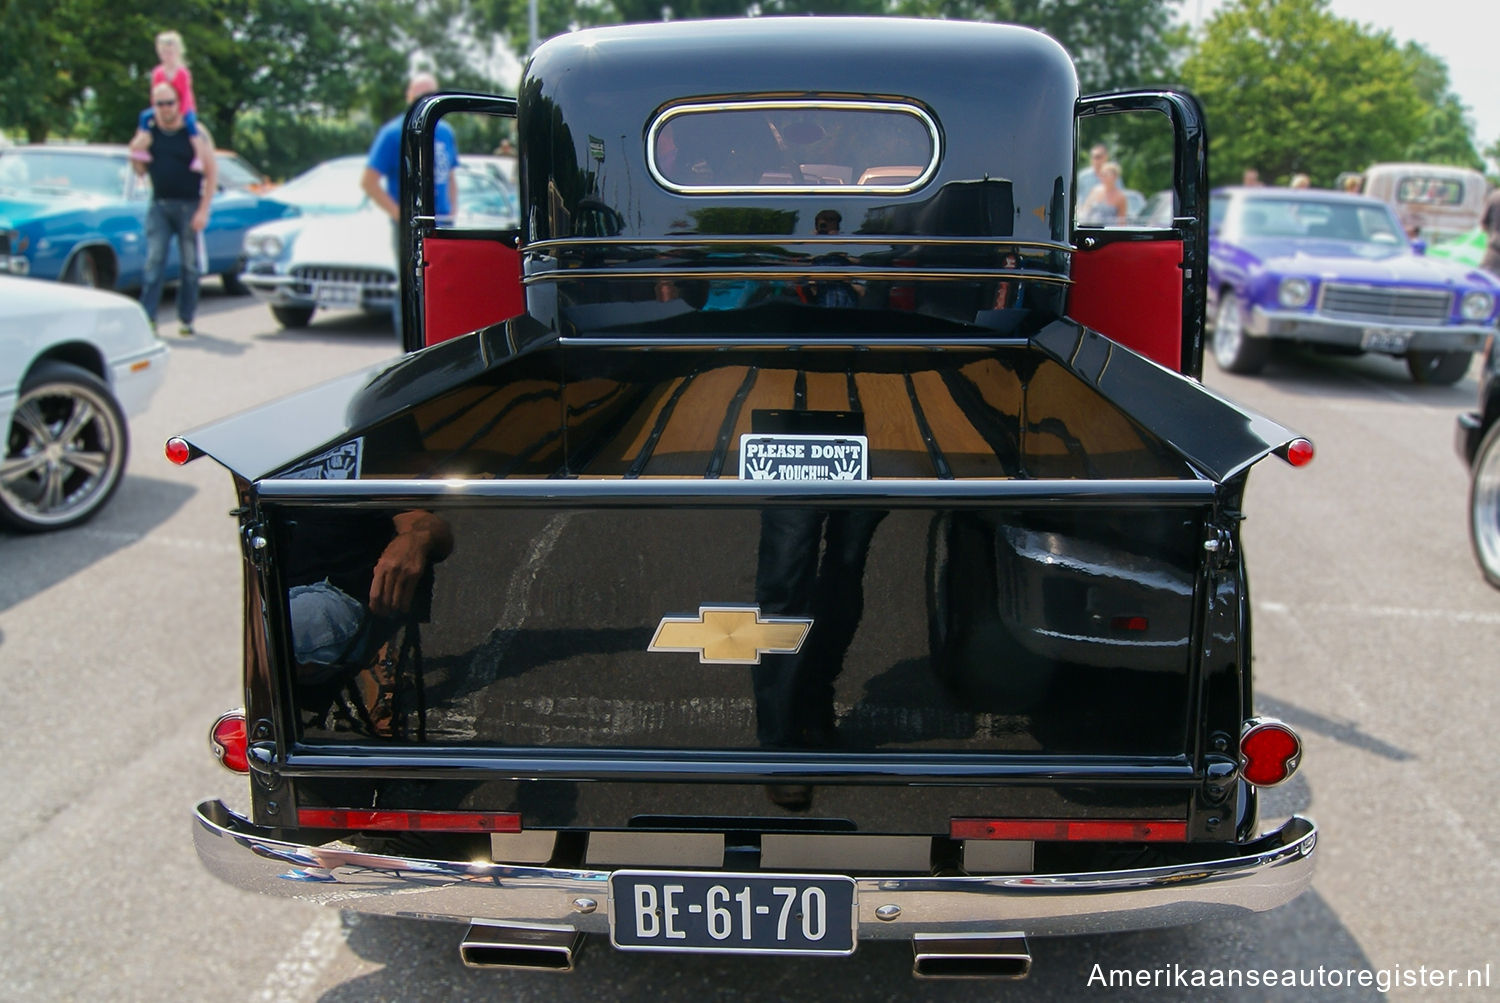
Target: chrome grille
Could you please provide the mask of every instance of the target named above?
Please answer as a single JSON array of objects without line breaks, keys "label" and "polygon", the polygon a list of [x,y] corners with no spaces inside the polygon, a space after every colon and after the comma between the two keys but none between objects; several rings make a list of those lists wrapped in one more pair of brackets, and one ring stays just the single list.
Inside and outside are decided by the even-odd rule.
[{"label": "chrome grille", "polygon": [[395,272],[375,269],[345,268],[330,266],[299,266],[291,270],[291,276],[296,282],[296,292],[309,296],[315,283],[332,283],[355,284],[362,286],[366,297],[395,296],[397,291],[397,278]]},{"label": "chrome grille", "polygon": [[1415,323],[1445,323],[1451,312],[1452,294],[1444,291],[1373,287],[1334,283],[1326,283],[1322,289],[1320,311],[1329,316],[1356,318],[1368,318]]}]

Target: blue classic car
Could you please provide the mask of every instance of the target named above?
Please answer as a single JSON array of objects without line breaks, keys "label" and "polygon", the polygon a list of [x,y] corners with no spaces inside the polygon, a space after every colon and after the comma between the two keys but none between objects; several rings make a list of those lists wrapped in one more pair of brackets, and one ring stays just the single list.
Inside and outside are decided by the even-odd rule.
[{"label": "blue classic car", "polygon": [[1212,193],[1210,211],[1209,303],[1213,318],[1212,351],[1222,370],[1252,374],[1265,366],[1273,340],[1297,342],[1349,353],[1378,352],[1404,358],[1415,381],[1447,385],[1461,379],[1487,336],[1494,331],[1500,282],[1483,272],[1453,262],[1420,256],[1408,243],[1398,220],[1387,205],[1375,199],[1327,191],[1232,187]]},{"label": "blue classic car", "polygon": [[[131,289],[141,286],[145,259],[144,219],[150,196],[150,182],[134,173],[123,145],[31,145],[0,150],[0,272],[66,281],[108,289]],[[229,292],[243,292],[238,280],[244,234],[252,226],[293,212],[284,203],[252,192],[234,182],[243,173],[232,161],[226,162],[205,235],[210,273],[221,275]],[[175,246],[168,257],[168,277],[175,276],[178,267]]]}]

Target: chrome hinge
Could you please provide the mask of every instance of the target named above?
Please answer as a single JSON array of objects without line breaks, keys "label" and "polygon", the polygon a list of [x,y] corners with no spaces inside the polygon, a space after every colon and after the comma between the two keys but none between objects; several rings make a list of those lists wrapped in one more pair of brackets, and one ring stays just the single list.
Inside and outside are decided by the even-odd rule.
[{"label": "chrome hinge", "polygon": [[1205,552],[1207,568],[1211,571],[1216,572],[1227,566],[1233,555],[1233,538],[1229,530],[1222,527],[1209,525],[1207,528],[1203,546]]},{"label": "chrome hinge", "polygon": [[265,570],[269,560],[269,543],[263,523],[255,522],[245,523],[241,530],[244,551],[249,560],[260,570]]}]

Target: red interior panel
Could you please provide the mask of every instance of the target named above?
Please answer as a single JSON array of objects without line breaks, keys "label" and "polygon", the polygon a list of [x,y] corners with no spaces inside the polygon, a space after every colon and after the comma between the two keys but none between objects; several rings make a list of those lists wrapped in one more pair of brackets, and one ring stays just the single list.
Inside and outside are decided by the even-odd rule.
[{"label": "red interior panel", "polygon": [[519,251],[499,240],[449,238],[430,236],[424,240],[424,345],[431,345],[519,315],[525,308]]},{"label": "red interior panel", "polygon": [[1074,255],[1068,313],[1071,318],[1176,371],[1182,372],[1182,270],[1183,243],[1179,240],[1125,241],[1110,242]]}]

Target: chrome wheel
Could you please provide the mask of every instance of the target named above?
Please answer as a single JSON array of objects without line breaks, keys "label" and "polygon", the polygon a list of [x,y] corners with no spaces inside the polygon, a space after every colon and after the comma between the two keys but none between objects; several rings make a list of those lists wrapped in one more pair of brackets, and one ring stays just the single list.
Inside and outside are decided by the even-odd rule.
[{"label": "chrome wheel", "polygon": [[1232,373],[1251,374],[1259,371],[1264,367],[1269,351],[1268,340],[1248,337],[1244,331],[1241,307],[1237,296],[1230,288],[1220,292],[1213,333],[1212,347],[1215,360],[1221,369]]},{"label": "chrome wheel", "polygon": [[1500,421],[1496,421],[1487,432],[1475,457],[1472,475],[1470,498],[1470,535],[1475,556],[1481,570],[1491,585],[1500,588]]},{"label": "chrome wheel", "polygon": [[3,456],[0,460],[0,519],[17,529],[30,532],[62,528],[80,523],[94,515],[119,485],[128,449],[128,434],[123,416],[106,384],[84,369],[60,363],[43,364],[25,383],[10,422]]}]

